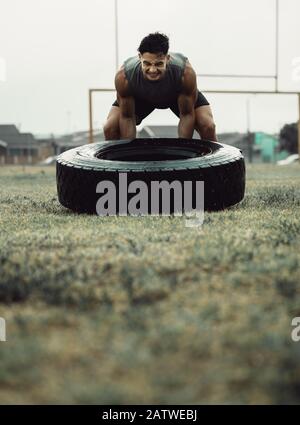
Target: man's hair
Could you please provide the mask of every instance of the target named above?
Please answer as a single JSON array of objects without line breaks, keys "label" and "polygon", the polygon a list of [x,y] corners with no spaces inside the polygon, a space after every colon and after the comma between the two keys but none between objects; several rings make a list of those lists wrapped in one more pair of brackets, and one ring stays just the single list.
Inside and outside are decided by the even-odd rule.
[{"label": "man's hair", "polygon": [[146,52],[152,53],[159,54],[161,53],[165,55],[168,53],[169,47],[169,38],[164,34],[157,32],[153,33],[152,33],[147,36],[143,38],[137,50],[142,54]]}]

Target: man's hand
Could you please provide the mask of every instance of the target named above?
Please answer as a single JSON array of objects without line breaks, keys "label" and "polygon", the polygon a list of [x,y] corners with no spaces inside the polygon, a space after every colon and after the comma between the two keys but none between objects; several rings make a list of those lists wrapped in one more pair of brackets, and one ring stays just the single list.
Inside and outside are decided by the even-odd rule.
[{"label": "man's hand", "polygon": [[194,106],[196,101],[197,95],[197,90],[196,75],[193,69],[190,65],[187,65],[184,72],[183,76],[182,85],[182,90],[178,98],[178,105],[180,113],[180,119],[178,127],[178,136],[181,138],[192,138],[195,126],[195,115]]},{"label": "man's hand", "polygon": [[136,138],[136,130],[135,107],[135,103],[134,98],[130,95],[129,91],[128,82],[125,75],[124,69],[122,69],[116,74],[115,81],[115,85],[117,93],[117,99],[119,104],[120,110],[120,118],[119,122],[120,132],[120,139],[132,139]]}]

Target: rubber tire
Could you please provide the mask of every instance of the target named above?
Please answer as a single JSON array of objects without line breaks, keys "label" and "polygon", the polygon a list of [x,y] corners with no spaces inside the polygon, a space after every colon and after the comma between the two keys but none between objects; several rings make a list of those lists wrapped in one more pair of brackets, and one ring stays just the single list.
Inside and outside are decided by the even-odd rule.
[{"label": "rubber tire", "polygon": [[[159,181],[166,180],[170,182],[176,180],[183,182],[187,180],[197,181],[204,181],[204,194],[205,210],[213,211],[220,210],[238,203],[243,199],[245,190],[245,162],[241,151],[234,147],[220,143],[195,139],[166,139],[152,138],[127,140],[99,142],[78,147],[67,151],[58,156],[56,166],[57,188],[59,202],[64,206],[74,211],[82,213],[96,213],[96,203],[100,196],[96,191],[97,184],[103,180],[113,181],[118,188],[119,172],[127,173],[128,184],[134,180],[141,180],[146,182],[149,188],[150,182],[154,180]],[[129,148],[133,151],[141,148],[150,149],[166,149],[166,145],[169,151],[173,149],[189,149],[193,151],[210,148],[211,153],[201,156],[185,159],[162,161],[126,161],[101,159],[96,156],[113,147],[115,153],[119,149]]]}]

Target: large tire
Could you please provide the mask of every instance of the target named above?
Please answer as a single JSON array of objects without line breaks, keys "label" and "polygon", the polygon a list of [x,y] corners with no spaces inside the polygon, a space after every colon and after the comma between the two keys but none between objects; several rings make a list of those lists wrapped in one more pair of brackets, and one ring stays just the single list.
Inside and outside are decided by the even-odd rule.
[{"label": "large tire", "polygon": [[243,199],[245,187],[245,165],[244,158],[240,150],[234,147],[220,143],[193,139],[157,139],[136,139],[129,141],[109,141],[90,144],[66,151],[57,158],[57,187],[59,200],[62,205],[72,210],[79,212],[96,213],[96,203],[100,196],[96,192],[96,186],[100,181],[107,180],[113,181],[118,189],[118,183],[119,173],[126,173],[128,182],[136,180],[143,180],[149,186],[152,181],[166,181],[170,182],[177,180],[181,182],[188,181],[204,181],[204,200],[205,210],[220,210],[238,203]]}]

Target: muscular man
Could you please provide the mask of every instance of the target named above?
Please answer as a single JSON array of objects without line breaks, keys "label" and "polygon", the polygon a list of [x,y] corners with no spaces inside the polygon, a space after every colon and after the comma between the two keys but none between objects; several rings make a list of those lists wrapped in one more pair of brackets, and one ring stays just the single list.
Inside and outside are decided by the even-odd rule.
[{"label": "muscular man", "polygon": [[138,49],[139,55],[126,60],[115,76],[115,85],[117,93],[117,99],[112,106],[104,126],[105,140],[131,139],[136,138],[136,126],[155,109],[165,109],[169,108],[179,117],[178,138],[192,138],[194,129],[199,133],[201,139],[217,141],[214,121],[210,105],[202,93],[197,89],[196,74],[187,58],[180,53],[168,53],[169,47],[169,40],[166,35],[156,32],[147,36],[142,40]]}]

